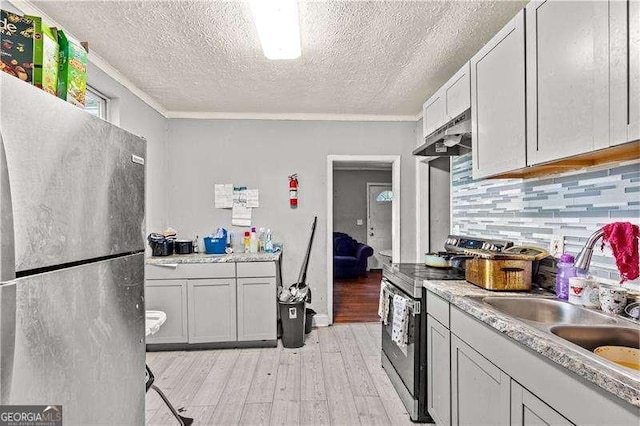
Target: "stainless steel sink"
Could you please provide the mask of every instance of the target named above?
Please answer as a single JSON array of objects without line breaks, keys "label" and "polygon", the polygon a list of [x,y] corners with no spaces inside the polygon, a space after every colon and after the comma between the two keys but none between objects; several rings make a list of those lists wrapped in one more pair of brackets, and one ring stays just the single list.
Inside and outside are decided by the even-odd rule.
[{"label": "stainless steel sink", "polygon": [[558,324],[562,323],[577,324],[616,324],[616,320],[604,314],[596,312],[558,300],[550,299],[527,297],[486,297],[482,300],[499,311],[523,320],[546,324]]},{"label": "stainless steel sink", "polygon": [[569,341],[590,351],[600,346],[625,346],[640,349],[640,330],[628,327],[614,326],[586,326],[558,325],[550,328],[550,331],[557,336]]}]

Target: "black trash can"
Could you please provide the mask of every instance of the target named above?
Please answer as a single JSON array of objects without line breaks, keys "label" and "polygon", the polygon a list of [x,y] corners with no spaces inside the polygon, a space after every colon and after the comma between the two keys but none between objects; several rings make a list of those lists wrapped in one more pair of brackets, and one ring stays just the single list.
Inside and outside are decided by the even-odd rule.
[{"label": "black trash can", "polygon": [[312,324],[313,318],[316,314],[316,312],[312,309],[307,308],[306,310],[305,317],[305,334],[309,334],[312,330]]},{"label": "black trash can", "polygon": [[282,343],[285,348],[301,348],[304,344],[305,320],[305,302],[279,302],[279,305],[282,328]]}]

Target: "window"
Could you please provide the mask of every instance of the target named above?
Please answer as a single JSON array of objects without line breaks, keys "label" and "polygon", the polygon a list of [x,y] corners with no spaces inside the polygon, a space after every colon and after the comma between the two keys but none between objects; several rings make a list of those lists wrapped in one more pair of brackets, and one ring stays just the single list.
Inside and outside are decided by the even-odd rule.
[{"label": "window", "polygon": [[384,191],[379,194],[376,199],[377,202],[391,202],[393,199],[393,195],[392,191],[386,190],[388,191]]},{"label": "window", "polygon": [[107,110],[108,98],[96,90],[89,86],[87,88],[85,99],[85,110],[91,114],[101,118],[107,121]]}]

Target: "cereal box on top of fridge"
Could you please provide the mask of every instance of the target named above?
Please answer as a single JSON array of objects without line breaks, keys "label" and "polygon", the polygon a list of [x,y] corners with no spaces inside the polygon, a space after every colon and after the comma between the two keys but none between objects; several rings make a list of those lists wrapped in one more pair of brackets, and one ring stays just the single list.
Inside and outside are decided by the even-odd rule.
[{"label": "cereal box on top of fridge", "polygon": [[34,85],[54,95],[57,95],[58,72],[59,64],[59,48],[57,40],[57,30],[50,28],[43,23],[41,18],[36,16],[27,16],[34,21],[35,32],[34,33],[34,59],[33,82]]},{"label": "cereal box on top of fridge", "polygon": [[4,10],[0,10],[0,69],[29,83],[33,83],[34,23],[30,18],[12,13]]},{"label": "cereal box on top of fridge", "polygon": [[64,31],[58,29],[58,41],[60,49],[59,58],[59,67],[57,95],[61,98],[76,105],[84,107],[85,103],[86,87],[86,78],[88,48],[83,44],[66,35]]}]

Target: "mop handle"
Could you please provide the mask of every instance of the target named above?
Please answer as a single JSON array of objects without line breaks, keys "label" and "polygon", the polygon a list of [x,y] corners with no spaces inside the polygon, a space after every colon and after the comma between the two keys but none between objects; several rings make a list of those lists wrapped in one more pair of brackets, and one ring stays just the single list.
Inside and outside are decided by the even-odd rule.
[{"label": "mop handle", "polygon": [[314,216],[314,222],[313,220],[311,235],[309,243],[298,279],[297,286],[299,288],[303,286],[306,282],[307,271],[309,260],[311,250],[315,232],[317,221],[317,216]]}]

